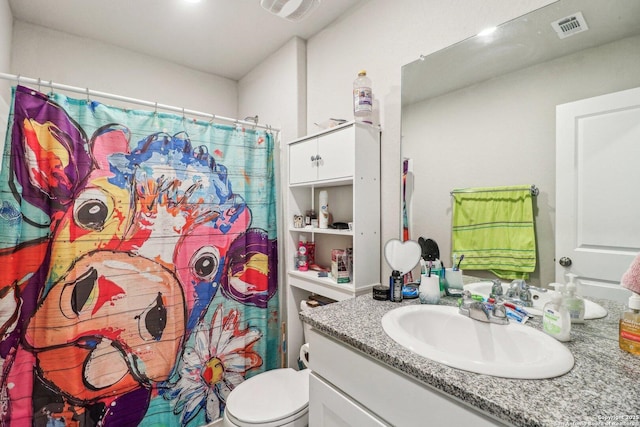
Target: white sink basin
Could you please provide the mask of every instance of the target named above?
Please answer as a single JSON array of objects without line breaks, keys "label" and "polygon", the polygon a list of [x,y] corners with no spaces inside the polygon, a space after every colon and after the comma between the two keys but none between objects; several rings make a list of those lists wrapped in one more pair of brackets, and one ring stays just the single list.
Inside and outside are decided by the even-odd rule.
[{"label": "white sink basin", "polygon": [[[535,316],[542,316],[542,311],[544,306],[551,298],[552,290],[544,292],[531,288],[530,289],[533,301],[533,307],[525,308],[528,313]],[[586,299],[585,300],[585,320],[588,320],[601,318],[607,316],[607,310],[598,304]],[[464,290],[469,290],[472,294],[476,294],[488,298],[491,292],[492,282],[486,281],[481,282],[476,282],[464,286]],[[506,295],[506,292],[509,287],[510,283],[502,283],[503,291]]]},{"label": "white sink basin", "polygon": [[474,320],[459,313],[457,307],[434,305],[410,305],[391,310],[382,317],[382,328],[394,341],[413,352],[437,362],[456,368],[477,373],[507,378],[524,379],[537,379],[550,378],[562,375],[571,370],[574,364],[574,359],[570,351],[558,341],[542,332],[531,327],[512,322],[507,325],[501,325]]}]

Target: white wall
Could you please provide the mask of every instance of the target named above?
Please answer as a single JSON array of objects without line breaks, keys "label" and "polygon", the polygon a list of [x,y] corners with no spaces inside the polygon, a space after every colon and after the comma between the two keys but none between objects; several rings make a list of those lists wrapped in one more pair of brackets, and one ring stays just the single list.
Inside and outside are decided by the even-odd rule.
[{"label": "white wall", "polygon": [[[13,23],[13,19],[8,0],[0,0],[0,72],[8,72],[10,68],[11,50]],[[0,88],[1,86],[0,94],[4,95],[6,91],[5,88],[11,85],[5,81],[0,81]]]},{"label": "white wall", "polygon": [[[11,54],[11,73],[33,78],[39,78],[77,87],[87,87],[95,90],[234,118],[237,114],[237,83],[232,80],[193,70],[183,66],[89,39],[83,38],[33,25],[20,21],[15,21]],[[97,99],[107,104],[122,105],[115,101]],[[83,94],[69,94],[73,97],[82,98]],[[42,87],[42,91],[48,91],[47,87]]]},{"label": "white wall", "polygon": [[[422,55],[431,53],[475,34],[486,27],[502,23],[549,3],[551,0],[495,0],[489,1],[461,0],[403,0],[399,1],[371,0],[365,2],[309,40],[307,44],[307,66],[308,70],[307,115],[308,131],[315,131],[313,123],[332,117],[352,119],[351,95],[352,83],[358,71],[364,68],[373,82],[373,90],[383,133],[382,148],[382,242],[400,236],[400,126],[401,116],[400,99],[401,67]],[[382,276],[387,277],[390,269],[384,265]]]},{"label": "white wall", "polygon": [[281,135],[283,142],[305,135],[306,131],[306,43],[303,39],[295,37],[270,56],[257,67],[248,73],[238,82],[239,98],[239,104],[238,109],[240,118],[259,114],[260,122],[282,129]]},{"label": "white wall", "polygon": [[[7,0],[0,0],[0,72],[8,72],[10,69],[11,49],[13,25],[13,17]],[[4,137],[7,125],[10,101],[10,82],[6,81],[0,80],[0,153],[3,153],[4,143]]]}]

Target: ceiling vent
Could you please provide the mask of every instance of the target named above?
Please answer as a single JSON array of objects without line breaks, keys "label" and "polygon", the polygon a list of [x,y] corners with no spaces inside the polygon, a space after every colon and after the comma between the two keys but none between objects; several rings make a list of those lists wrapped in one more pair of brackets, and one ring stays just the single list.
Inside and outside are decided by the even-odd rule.
[{"label": "ceiling vent", "polygon": [[576,13],[571,15],[554,22],[551,25],[557,33],[559,38],[563,39],[578,33],[588,30],[587,24],[581,12]]},{"label": "ceiling vent", "polygon": [[261,0],[261,6],[265,9],[274,14],[290,21],[299,21],[312,12],[320,4],[321,0]]}]

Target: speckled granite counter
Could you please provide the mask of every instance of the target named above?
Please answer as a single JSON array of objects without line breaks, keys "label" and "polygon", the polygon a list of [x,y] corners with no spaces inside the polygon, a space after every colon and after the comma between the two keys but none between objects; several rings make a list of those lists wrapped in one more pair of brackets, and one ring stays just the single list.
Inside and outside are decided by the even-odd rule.
[{"label": "speckled granite counter", "polygon": [[[406,300],[399,304],[388,301],[376,301],[369,294],[300,313],[300,318],[322,332],[422,382],[432,386],[506,422],[518,426],[640,426],[640,358],[618,349],[618,321],[623,305],[607,300],[594,300],[610,312],[605,318],[587,321],[584,325],[572,325],[572,340],[566,344],[575,357],[575,365],[569,373],[557,378],[541,380],[513,380],[472,373],[452,368],[420,356],[399,345],[386,335],[381,325],[381,318],[388,311],[403,305],[419,304],[418,300]],[[541,318],[534,318],[526,324],[541,330]],[[454,305],[456,299],[448,297],[441,300],[441,304]]]}]

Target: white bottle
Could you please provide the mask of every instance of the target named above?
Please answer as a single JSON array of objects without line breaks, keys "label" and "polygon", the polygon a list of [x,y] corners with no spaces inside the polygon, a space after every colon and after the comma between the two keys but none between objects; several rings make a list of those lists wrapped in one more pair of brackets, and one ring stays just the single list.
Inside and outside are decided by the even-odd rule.
[{"label": "white bottle", "polygon": [[319,228],[324,229],[328,228],[329,215],[328,204],[328,194],[326,190],[322,190],[319,194],[320,215],[319,218]]},{"label": "white bottle", "polygon": [[544,305],[543,312],[543,331],[560,341],[564,342],[570,340],[571,323],[569,313],[566,307],[563,303],[563,299],[562,294],[564,290],[564,284],[559,283],[555,283],[555,290],[552,295],[552,299]]},{"label": "white bottle", "polygon": [[366,70],[362,70],[358,73],[358,77],[353,81],[353,92],[354,114],[355,121],[365,123],[372,124],[373,103],[372,84],[370,79],[366,75]]},{"label": "white bottle", "polygon": [[571,323],[584,323],[585,307],[585,300],[577,295],[578,286],[575,280],[576,275],[568,272],[567,277],[570,279],[566,286],[566,293],[564,297],[563,302],[569,312]]}]

